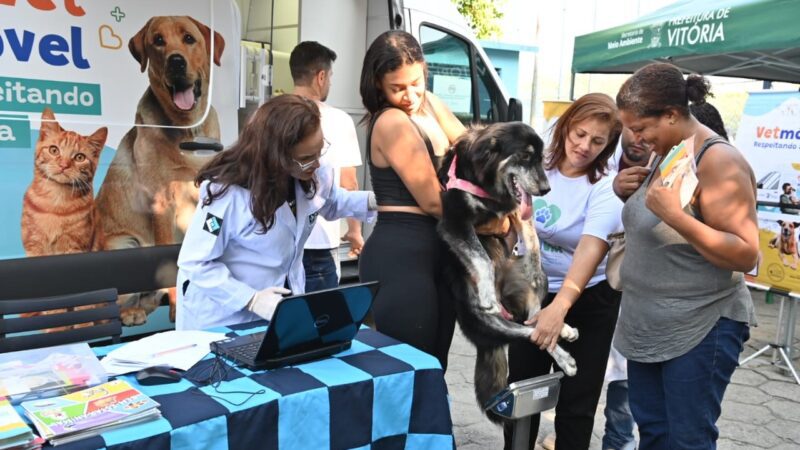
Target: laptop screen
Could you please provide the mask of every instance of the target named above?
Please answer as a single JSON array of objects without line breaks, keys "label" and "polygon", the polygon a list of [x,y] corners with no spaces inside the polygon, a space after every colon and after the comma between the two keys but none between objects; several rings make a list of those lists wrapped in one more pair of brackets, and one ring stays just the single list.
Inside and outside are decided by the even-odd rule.
[{"label": "laptop screen", "polygon": [[267,333],[256,357],[256,361],[313,350],[335,344],[349,342],[354,338],[371,306],[378,285],[377,281],[361,284],[303,294],[284,298],[279,303],[267,329]]}]

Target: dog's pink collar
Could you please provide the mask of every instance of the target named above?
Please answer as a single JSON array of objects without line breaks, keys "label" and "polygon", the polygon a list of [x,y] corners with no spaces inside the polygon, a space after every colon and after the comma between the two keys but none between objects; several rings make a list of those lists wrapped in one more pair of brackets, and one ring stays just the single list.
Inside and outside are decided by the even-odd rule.
[{"label": "dog's pink collar", "polygon": [[486,192],[485,190],[474,184],[466,180],[460,179],[456,177],[456,167],[457,155],[454,155],[448,170],[448,181],[446,187],[448,189],[456,189],[464,191],[485,199],[492,199],[491,195]]}]

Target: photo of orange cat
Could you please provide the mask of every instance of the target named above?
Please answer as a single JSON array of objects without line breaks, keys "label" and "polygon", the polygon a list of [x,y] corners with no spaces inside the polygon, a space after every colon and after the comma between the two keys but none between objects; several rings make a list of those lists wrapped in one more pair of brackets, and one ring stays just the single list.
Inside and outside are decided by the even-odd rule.
[{"label": "photo of orange cat", "polygon": [[101,151],[104,147],[108,132],[106,127],[102,127],[89,136],[84,136],[72,131],[65,130],[58,124],[51,108],[45,108],[42,114],[42,121],[38,140],[35,147],[34,177],[24,196],[21,225],[23,246],[27,256],[39,256],[94,251],[102,249],[103,240],[94,198],[92,182],[96,172]]}]

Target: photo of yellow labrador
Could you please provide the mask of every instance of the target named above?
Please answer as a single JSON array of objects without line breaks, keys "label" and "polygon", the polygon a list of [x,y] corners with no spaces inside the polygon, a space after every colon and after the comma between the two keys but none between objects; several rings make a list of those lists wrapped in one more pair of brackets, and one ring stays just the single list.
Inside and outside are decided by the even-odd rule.
[{"label": "photo of yellow labrador", "polygon": [[[781,228],[779,234],[769,241],[769,247],[778,249],[780,259],[784,266],[789,266],[793,269],[797,269],[798,263],[798,254],[797,237],[795,232],[796,228],[800,226],[800,222],[791,222],[779,220],[777,221]],[[791,262],[787,262],[787,257],[792,257]]]},{"label": "photo of yellow labrador", "polygon": [[[212,61],[219,66],[225,43],[223,38],[217,31],[212,34],[209,27],[188,16],[159,16],[151,18],[130,40],[128,47],[143,73],[147,71],[149,84],[136,108],[135,125],[122,138],[97,197],[97,205],[102,221],[106,250],[173,244],[181,242],[196,205],[198,193],[193,180],[204,160],[181,154],[179,143],[199,137],[221,138],[217,113],[210,105],[209,81]],[[148,314],[158,307],[166,291],[120,296],[121,316],[124,325],[137,325],[145,322]],[[170,295],[171,317],[174,317],[174,295]]]}]

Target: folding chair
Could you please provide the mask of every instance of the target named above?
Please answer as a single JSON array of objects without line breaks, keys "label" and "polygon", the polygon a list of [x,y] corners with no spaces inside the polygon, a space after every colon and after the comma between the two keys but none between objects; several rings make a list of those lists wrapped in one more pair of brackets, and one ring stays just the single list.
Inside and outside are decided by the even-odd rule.
[{"label": "folding chair", "polygon": [[[121,331],[120,311],[117,302],[117,289],[104,289],[95,291],[38,298],[0,300],[0,353],[47,347],[71,343],[99,340],[105,338],[116,344],[120,341]],[[20,316],[25,314],[66,308],[65,312],[27,317]],[[50,332],[44,330],[67,326],[67,329]],[[74,310],[75,307],[96,305],[92,308]],[[90,323],[80,328],[70,328],[71,326]]]}]

